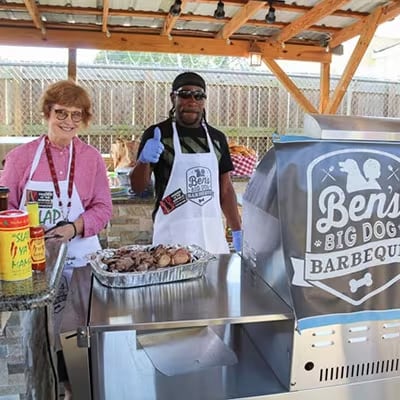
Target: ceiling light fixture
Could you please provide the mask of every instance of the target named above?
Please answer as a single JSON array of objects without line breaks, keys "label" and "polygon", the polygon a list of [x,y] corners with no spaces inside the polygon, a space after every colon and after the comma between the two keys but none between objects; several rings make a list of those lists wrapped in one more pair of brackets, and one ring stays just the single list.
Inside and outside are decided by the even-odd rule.
[{"label": "ceiling light fixture", "polygon": [[174,17],[178,17],[180,15],[181,11],[181,7],[182,1],[180,0],[175,0],[174,4],[170,7],[169,14]]},{"label": "ceiling light fixture", "polygon": [[217,19],[221,19],[225,17],[224,4],[222,1],[218,1],[217,7],[214,13],[214,17]]},{"label": "ceiling light fixture", "polygon": [[329,33],[322,35],[320,39],[320,46],[327,48],[329,47],[329,42],[331,41],[332,37]]},{"label": "ceiling light fixture", "polygon": [[265,17],[265,21],[270,24],[274,23],[276,20],[275,9],[273,6],[273,1],[271,0],[268,1],[269,7],[269,9]]},{"label": "ceiling light fixture", "polygon": [[249,56],[249,60],[250,66],[261,66],[262,62],[262,55],[261,51],[256,42],[257,41],[252,41],[248,52]]}]

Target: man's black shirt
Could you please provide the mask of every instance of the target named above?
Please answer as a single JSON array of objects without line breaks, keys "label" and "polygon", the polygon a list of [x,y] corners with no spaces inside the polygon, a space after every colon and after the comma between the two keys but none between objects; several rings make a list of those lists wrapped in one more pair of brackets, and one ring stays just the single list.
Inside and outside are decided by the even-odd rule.
[{"label": "man's black shirt", "polygon": [[[156,125],[153,125],[146,129],[142,136],[138,151],[138,155],[140,154],[146,141],[154,136],[154,129],[157,125],[161,131],[161,139],[165,148],[157,164],[151,164],[154,173],[155,183],[156,204],[153,213],[153,220],[158,209],[159,203],[163,195],[169,179],[174,159],[172,121],[170,118]],[[205,132],[202,126],[198,128],[189,128],[181,126],[176,122],[177,131],[179,136],[181,147],[183,153],[202,153],[209,152],[209,150]],[[226,137],[222,132],[207,124],[208,130],[218,162],[220,175],[233,170],[233,166]]]}]

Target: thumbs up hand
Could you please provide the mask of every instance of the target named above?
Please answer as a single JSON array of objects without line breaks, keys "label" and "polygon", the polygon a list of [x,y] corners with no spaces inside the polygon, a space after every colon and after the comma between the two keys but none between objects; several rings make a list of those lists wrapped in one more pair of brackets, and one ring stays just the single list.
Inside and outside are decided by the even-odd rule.
[{"label": "thumbs up hand", "polygon": [[139,161],[143,163],[155,163],[159,161],[160,156],[164,150],[164,146],[161,141],[161,132],[158,126],[154,130],[154,134],[153,138],[147,140],[138,158]]}]

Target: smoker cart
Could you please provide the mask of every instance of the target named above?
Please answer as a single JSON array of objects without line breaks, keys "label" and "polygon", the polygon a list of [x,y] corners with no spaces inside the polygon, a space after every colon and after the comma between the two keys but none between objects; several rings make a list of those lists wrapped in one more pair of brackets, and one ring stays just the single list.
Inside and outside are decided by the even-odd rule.
[{"label": "smoker cart", "polygon": [[[243,221],[244,241],[242,254],[221,255],[209,262],[205,276],[197,279],[128,289],[110,288],[102,285],[91,273],[90,267],[78,268],[73,275],[61,336],[75,399],[203,400],[250,399],[366,399],[397,399],[400,388],[400,333],[398,271],[397,231],[400,220],[397,214],[397,171],[400,166],[392,140],[400,137],[400,121],[307,116],[305,124],[308,137],[279,142],[263,159],[251,179],[243,199]],[[357,180],[350,177],[349,159],[364,167]]]}]

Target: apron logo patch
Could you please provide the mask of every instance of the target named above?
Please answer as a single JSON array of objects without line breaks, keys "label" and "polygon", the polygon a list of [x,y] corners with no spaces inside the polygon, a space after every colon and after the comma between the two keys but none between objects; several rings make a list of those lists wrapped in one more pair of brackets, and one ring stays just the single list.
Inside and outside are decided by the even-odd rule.
[{"label": "apron logo patch", "polygon": [[169,195],[163,198],[160,202],[160,206],[162,210],[162,212],[166,215],[187,202],[185,194],[183,193],[181,189],[177,189],[177,190],[173,192]]},{"label": "apron logo patch", "polygon": [[49,209],[53,207],[53,201],[54,193],[51,191],[39,191],[27,189],[26,192],[26,196],[27,202],[38,202],[39,206],[39,208],[49,208]]},{"label": "apron logo patch", "polygon": [[53,204],[54,198],[54,192],[50,191],[40,190],[42,191],[27,189],[26,192],[26,202],[38,202],[39,208],[39,218],[40,224],[49,227],[55,225],[62,217],[62,213],[56,207],[55,209]]},{"label": "apron logo patch", "polygon": [[292,258],[292,264],[294,269],[293,284],[297,286],[315,286],[353,305],[359,305],[386,289],[400,279],[400,244],[398,239],[400,232],[400,159],[392,154],[386,152],[366,149],[336,151],[324,155],[312,161],[307,168],[307,212],[306,253],[303,260]]},{"label": "apron logo patch", "polygon": [[214,193],[212,187],[211,170],[205,167],[194,167],[187,170],[186,175],[186,196],[188,200],[193,202],[200,206],[202,206],[212,199],[214,197]]}]

